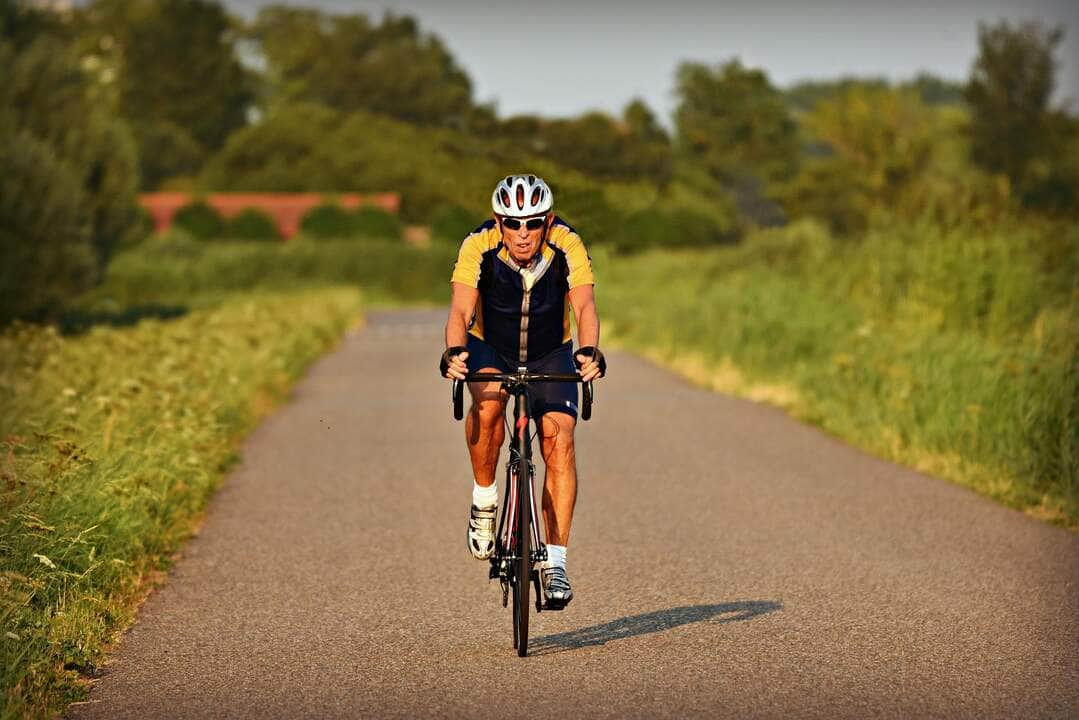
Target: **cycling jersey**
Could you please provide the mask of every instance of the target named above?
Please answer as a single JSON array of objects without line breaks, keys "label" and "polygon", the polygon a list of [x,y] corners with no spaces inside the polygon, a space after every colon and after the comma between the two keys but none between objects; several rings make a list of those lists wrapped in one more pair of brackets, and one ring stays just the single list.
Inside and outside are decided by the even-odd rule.
[{"label": "cycling jersey", "polygon": [[[507,359],[525,362],[538,359],[571,340],[568,293],[571,288],[595,282],[590,259],[578,234],[560,218],[555,217],[547,237],[526,275],[503,244],[501,231],[494,219],[488,220],[467,236],[461,246],[451,281],[479,288],[480,299],[468,333],[490,344]],[[529,288],[526,279],[529,275],[532,282]]]}]

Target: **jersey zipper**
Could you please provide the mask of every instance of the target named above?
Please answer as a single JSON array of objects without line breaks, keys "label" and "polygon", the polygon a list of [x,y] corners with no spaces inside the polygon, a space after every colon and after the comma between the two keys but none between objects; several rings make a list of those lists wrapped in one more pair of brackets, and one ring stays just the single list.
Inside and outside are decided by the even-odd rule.
[{"label": "jersey zipper", "polygon": [[522,283],[523,296],[522,294],[521,317],[519,362],[527,362],[528,327],[529,323],[530,290],[526,290]]}]

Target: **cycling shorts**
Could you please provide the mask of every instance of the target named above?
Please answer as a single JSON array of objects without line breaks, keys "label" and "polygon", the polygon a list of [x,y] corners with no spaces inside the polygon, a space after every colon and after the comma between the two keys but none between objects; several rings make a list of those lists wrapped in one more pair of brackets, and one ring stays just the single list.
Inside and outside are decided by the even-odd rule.
[{"label": "cycling shorts", "polygon": [[[537,418],[548,412],[561,412],[577,418],[578,410],[579,384],[564,382],[556,383],[535,383],[530,385],[532,400],[532,415]],[[496,368],[501,372],[509,373],[517,370],[521,363],[508,361],[490,345],[469,334],[466,346],[469,356],[466,362],[469,372],[478,372],[483,369]],[[568,341],[547,354],[537,359],[523,363],[529,372],[557,374],[576,373],[576,369],[572,355],[572,341]]]}]

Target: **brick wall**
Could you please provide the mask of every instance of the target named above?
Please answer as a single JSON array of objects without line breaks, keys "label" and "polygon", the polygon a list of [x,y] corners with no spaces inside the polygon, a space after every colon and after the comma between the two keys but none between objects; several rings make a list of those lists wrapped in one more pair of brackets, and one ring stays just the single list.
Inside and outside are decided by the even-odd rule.
[{"label": "brick wall", "polygon": [[[313,208],[328,201],[328,196],[316,193],[216,193],[200,196],[183,192],[157,192],[140,194],[140,204],[148,210],[153,217],[155,230],[159,232],[170,227],[175,213],[182,207],[195,199],[201,199],[227,219],[233,217],[249,207],[265,212],[274,219],[281,235],[287,239],[297,234],[303,216]],[[334,194],[339,205],[346,209],[355,209],[362,206],[375,206],[396,214],[400,207],[400,197],[394,193],[360,194],[356,193]]]}]

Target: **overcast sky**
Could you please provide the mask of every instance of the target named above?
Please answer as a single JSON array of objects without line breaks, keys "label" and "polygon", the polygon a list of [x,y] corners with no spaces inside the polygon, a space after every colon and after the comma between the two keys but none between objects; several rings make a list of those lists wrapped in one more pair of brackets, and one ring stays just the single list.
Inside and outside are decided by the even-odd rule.
[{"label": "overcast sky", "polygon": [[[424,30],[438,34],[473,80],[476,99],[495,102],[502,117],[520,112],[562,117],[595,108],[617,113],[633,97],[643,97],[661,116],[668,117],[676,102],[672,94],[675,68],[683,59],[715,64],[736,56],[746,65],[763,68],[775,84],[784,86],[801,79],[859,75],[884,76],[893,80],[906,79],[923,70],[954,80],[966,79],[976,53],[976,29],[979,21],[1032,19],[1065,26],[1066,35],[1056,54],[1061,64],[1056,97],[1060,102],[1070,98],[1073,111],[1079,111],[1079,0],[1033,0],[1029,2],[954,0],[890,2],[863,1],[773,2],[769,0],[706,3],[701,0],[657,0],[628,3],[551,0],[511,1],[441,0],[310,0],[289,4],[313,6],[336,12],[360,12],[379,18],[387,11],[416,16]],[[250,16],[270,0],[224,0],[231,9]]]}]

